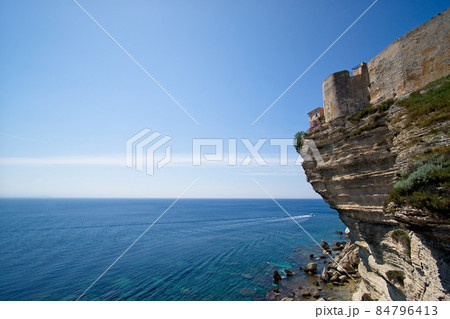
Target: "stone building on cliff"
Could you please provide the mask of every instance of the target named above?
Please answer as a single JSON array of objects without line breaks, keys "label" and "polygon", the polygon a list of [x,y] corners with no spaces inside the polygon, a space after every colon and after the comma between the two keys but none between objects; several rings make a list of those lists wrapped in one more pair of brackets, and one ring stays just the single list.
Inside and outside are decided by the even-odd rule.
[{"label": "stone building on cliff", "polygon": [[307,113],[308,114],[309,122],[309,126],[310,128],[319,123],[322,116],[324,116],[324,109],[321,107],[317,107],[317,108]]},{"label": "stone building on cliff", "polygon": [[346,70],[334,73],[327,77],[323,83],[323,97],[325,122],[329,122],[337,118],[347,116],[354,113],[369,103],[374,104],[392,98],[402,97],[450,73],[450,52],[449,43],[450,25],[448,21],[450,17],[450,8],[412,30],[396,40],[390,45],[366,64],[362,63],[357,67],[353,69],[352,75]]}]

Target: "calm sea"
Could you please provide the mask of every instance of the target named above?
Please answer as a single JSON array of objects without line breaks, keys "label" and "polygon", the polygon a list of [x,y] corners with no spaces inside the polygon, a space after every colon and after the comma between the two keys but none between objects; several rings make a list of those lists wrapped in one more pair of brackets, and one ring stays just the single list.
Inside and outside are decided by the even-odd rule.
[{"label": "calm sea", "polygon": [[[82,300],[252,300],[264,295],[272,286],[271,277],[274,269],[296,268],[307,263],[309,252],[320,253],[320,249],[311,240],[273,201],[261,199],[181,199],[83,296]],[[0,300],[74,300],[174,201],[169,199],[0,199]],[[329,241],[338,240],[335,231],[343,231],[346,227],[339,219],[337,213],[321,200],[279,200],[280,204],[318,241],[324,239]]]}]

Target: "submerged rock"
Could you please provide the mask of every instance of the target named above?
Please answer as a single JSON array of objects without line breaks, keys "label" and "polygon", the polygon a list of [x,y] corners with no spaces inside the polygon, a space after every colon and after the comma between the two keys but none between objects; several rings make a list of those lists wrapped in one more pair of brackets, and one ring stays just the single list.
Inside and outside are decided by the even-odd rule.
[{"label": "submerged rock", "polygon": [[308,263],[303,270],[306,272],[310,273],[311,274],[316,272],[317,270],[317,263],[313,262],[309,263]]},{"label": "submerged rock", "polygon": [[320,276],[320,279],[325,282],[327,281],[328,277],[327,269],[325,266]]},{"label": "submerged rock", "polygon": [[273,281],[276,283],[280,282],[282,279],[282,277],[281,276],[277,270],[275,270],[273,276]]},{"label": "submerged rock", "polygon": [[311,296],[311,292],[307,290],[301,290],[300,293],[300,295],[304,297]]},{"label": "submerged rock", "polygon": [[324,249],[322,250],[329,252],[327,251],[331,251],[330,247],[328,243],[326,241],[322,240],[322,242],[321,247]]},{"label": "submerged rock", "polygon": [[346,243],[345,241],[339,242],[340,241],[336,242],[335,241],[335,246],[331,248],[333,250],[331,251],[336,251],[343,250],[345,247]]},{"label": "submerged rock", "polygon": [[296,274],[288,269],[286,269],[284,270],[286,274],[288,277],[293,276]]},{"label": "submerged rock", "polygon": [[256,291],[251,289],[244,288],[239,291],[239,293],[240,295],[246,297],[252,296],[256,294]]}]

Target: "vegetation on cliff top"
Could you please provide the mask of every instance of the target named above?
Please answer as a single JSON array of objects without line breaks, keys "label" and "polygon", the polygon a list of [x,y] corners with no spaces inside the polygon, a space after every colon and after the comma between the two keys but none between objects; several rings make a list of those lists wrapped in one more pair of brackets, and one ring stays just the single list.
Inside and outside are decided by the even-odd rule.
[{"label": "vegetation on cliff top", "polygon": [[450,120],[450,74],[429,84],[423,88],[414,92],[407,98],[397,101],[394,99],[390,99],[375,105],[369,103],[361,109],[347,118],[349,122],[356,124],[372,115],[370,123],[346,135],[346,138],[357,135],[363,131],[370,130],[384,124],[377,120],[385,118],[386,112],[394,103],[405,108],[407,117],[406,127],[411,128],[415,126],[420,128],[429,127],[438,123]]},{"label": "vegetation on cliff top", "polygon": [[302,139],[302,138],[305,133],[304,131],[299,131],[301,132],[297,132],[294,137],[294,146],[298,153],[299,151],[300,153],[300,149],[301,149],[303,144]]},{"label": "vegetation on cliff top", "polygon": [[358,111],[352,115],[348,116],[347,120],[354,124],[358,124],[362,120],[370,116],[370,121],[366,124],[357,128],[343,136],[345,140],[346,139],[360,135],[363,132],[372,130],[378,127],[384,126],[386,125],[385,120],[387,110],[395,103],[395,99],[390,99],[376,105],[368,104]]},{"label": "vegetation on cliff top", "polygon": [[450,75],[449,75],[429,84],[422,89],[414,92],[407,98],[399,101],[397,104],[404,107],[407,112],[407,127],[411,127],[414,125],[422,128],[431,126],[438,123],[450,120]]},{"label": "vegetation on cliff top", "polygon": [[355,124],[359,122],[361,119],[365,118],[370,115],[375,114],[377,114],[377,119],[382,117],[387,110],[395,103],[395,99],[389,99],[377,105],[368,104],[355,113],[349,116],[348,119],[351,122]]},{"label": "vegetation on cliff top", "polygon": [[[412,93],[409,97],[400,100],[390,99],[376,105],[368,104],[355,113],[347,117],[348,121],[354,124],[359,124],[352,131],[344,135],[344,139],[355,137],[366,131],[370,131],[378,127],[387,125],[386,120],[388,111],[394,104],[404,108],[404,112],[393,119],[392,123],[406,117],[406,125],[403,129],[424,128],[431,129],[431,133],[440,131],[448,136],[448,125],[441,125],[450,120],[450,74],[429,84],[425,87]],[[391,191],[388,202],[394,202],[401,206],[407,205],[432,212],[449,216],[450,208],[450,146],[433,149],[415,159],[407,170],[399,174],[399,179]],[[302,146],[302,138],[305,132],[298,132],[295,136],[294,146],[299,153]],[[346,131],[342,126],[338,131],[342,134]]]},{"label": "vegetation on cliff top", "polygon": [[414,164],[410,170],[400,173],[400,179],[394,186],[390,195],[390,200],[400,205],[410,205],[414,207],[427,209],[432,212],[443,214],[448,214],[450,211],[450,146],[435,149],[424,155]]},{"label": "vegetation on cliff top", "polygon": [[[446,146],[431,150],[419,157],[413,164],[410,169],[399,174],[400,179],[396,183],[391,191],[389,200],[401,205],[408,205],[419,208],[423,208],[433,212],[444,214],[449,214],[450,210],[450,146]],[[422,89],[414,92],[407,98],[397,102],[397,105],[404,107],[406,111],[406,128],[409,129],[414,127],[423,128],[433,128],[433,126],[450,120],[450,75],[431,83]],[[444,130],[444,134],[448,134],[448,127],[441,127],[440,130]]]}]

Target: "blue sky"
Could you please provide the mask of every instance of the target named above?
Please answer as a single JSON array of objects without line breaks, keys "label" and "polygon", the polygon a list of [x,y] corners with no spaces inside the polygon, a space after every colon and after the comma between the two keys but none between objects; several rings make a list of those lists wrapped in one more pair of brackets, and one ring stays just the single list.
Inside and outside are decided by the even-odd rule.
[{"label": "blue sky", "polygon": [[[261,138],[291,138],[296,132],[307,128],[306,112],[322,104],[322,82],[329,74],[352,67],[363,61],[367,62],[400,36],[447,8],[448,1],[407,1],[379,0],[254,126],[250,125],[373,1],[357,0],[271,1],[121,1],[79,0],[80,4],[184,106],[201,125],[197,125],[72,1],[10,1],[1,2],[1,57],[2,65],[0,93],[0,196],[65,197],[176,197],[199,176],[199,181],[185,197],[267,197],[251,179],[255,178],[276,198],[317,198],[300,166],[295,166],[296,152],[290,147],[290,164],[284,167],[272,162],[267,166],[229,167],[225,164],[192,167],[187,158],[191,151],[193,138],[225,138],[247,138],[254,142]],[[150,176],[125,166],[125,141],[146,127],[172,137],[170,143],[175,161]],[[266,144],[261,152],[271,159],[278,157],[277,149]],[[238,142],[238,153],[243,154],[246,149]]]}]

